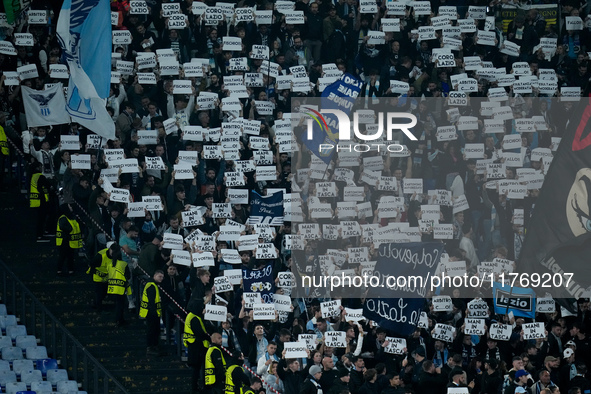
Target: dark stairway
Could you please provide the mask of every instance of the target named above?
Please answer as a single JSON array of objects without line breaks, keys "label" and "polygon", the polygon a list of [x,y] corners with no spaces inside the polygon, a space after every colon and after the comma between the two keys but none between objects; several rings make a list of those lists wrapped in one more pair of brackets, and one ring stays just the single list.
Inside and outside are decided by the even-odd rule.
[{"label": "dark stairway", "polygon": [[130,393],[144,394],[162,392],[179,393],[189,393],[191,385],[191,372],[177,355],[175,345],[165,346],[168,356],[162,357],[146,356],[144,321],[126,311],[125,319],[131,323],[123,328],[116,328],[114,324],[114,304],[107,305],[105,312],[98,312],[90,307],[94,292],[91,276],[85,274],[87,261],[78,258],[75,276],[67,278],[56,277],[57,250],[54,241],[47,243],[35,243],[35,217],[32,209],[28,208],[28,201],[12,187],[11,193],[0,193],[0,255],[10,268],[36,296],[103,365],[109,371],[120,381]]}]

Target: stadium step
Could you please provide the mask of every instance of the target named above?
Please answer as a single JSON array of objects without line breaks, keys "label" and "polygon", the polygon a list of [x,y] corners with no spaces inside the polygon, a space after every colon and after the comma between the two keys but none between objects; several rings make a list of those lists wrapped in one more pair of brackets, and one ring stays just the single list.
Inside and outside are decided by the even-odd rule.
[{"label": "stadium step", "polygon": [[3,206],[8,209],[3,211],[3,222],[11,225],[0,226],[0,236],[2,240],[1,257],[32,292],[88,350],[95,357],[120,381],[130,393],[138,394],[163,392],[190,393],[191,372],[176,354],[175,346],[164,346],[169,356],[160,357],[146,356],[145,333],[144,322],[137,317],[137,312],[132,316],[127,310],[124,317],[131,324],[122,328],[116,328],[114,324],[114,308],[112,304],[107,306],[105,311],[98,312],[90,307],[94,294],[91,278],[85,274],[86,262],[80,258],[77,262],[76,273],[73,277],[57,277],[55,270],[57,259],[57,250],[53,243],[37,244],[33,242],[35,219],[25,200],[19,194],[11,193],[3,196]]}]

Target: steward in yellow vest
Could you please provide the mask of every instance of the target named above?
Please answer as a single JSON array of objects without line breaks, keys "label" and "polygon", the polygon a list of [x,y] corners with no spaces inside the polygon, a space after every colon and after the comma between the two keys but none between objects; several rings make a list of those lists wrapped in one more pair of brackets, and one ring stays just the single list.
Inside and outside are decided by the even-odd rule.
[{"label": "steward in yellow vest", "polygon": [[243,368],[239,365],[233,365],[227,368],[226,377],[226,383],[225,387],[224,394],[245,394],[252,391],[249,386],[250,382],[248,377],[245,373]]},{"label": "steward in yellow vest", "polygon": [[126,262],[118,259],[121,257],[121,250],[118,244],[113,244],[114,252],[113,256],[117,256],[117,259],[113,259],[111,265],[108,266],[108,284],[107,293],[112,295],[115,297],[116,307],[115,313],[116,325],[119,327],[123,326],[127,324],[124,318],[124,314],[126,295],[131,294],[131,289],[128,281],[131,277],[131,273]]},{"label": "steward in yellow vest", "polygon": [[205,356],[204,370],[205,384],[205,389],[209,391],[212,394],[223,394],[224,392],[226,376],[226,361],[223,352],[220,347],[222,342],[222,336],[218,333],[212,333],[211,338],[212,343]]},{"label": "steward in yellow vest", "polygon": [[121,256],[115,256],[114,242],[109,242],[106,249],[104,249],[98,252],[90,263],[90,266],[87,272],[88,274],[92,274],[92,278],[95,286],[95,299],[92,307],[99,310],[102,306],[102,302],[107,295],[108,281],[108,269],[112,264],[113,259],[117,260],[121,258]]},{"label": "steward in yellow vest", "polygon": [[75,254],[83,245],[82,235],[79,224],[76,220],[72,207],[68,204],[62,204],[61,208],[62,216],[58,219],[56,235],[56,245],[59,246],[59,254],[57,268],[57,274],[60,275],[67,270],[68,274],[70,275],[74,274],[74,262]]},{"label": "steward in yellow vest", "polygon": [[8,156],[9,154],[9,148],[6,134],[3,127],[1,125],[0,128],[0,155],[4,156]]},{"label": "steward in yellow vest", "polygon": [[159,348],[160,326],[160,318],[162,315],[162,306],[160,292],[158,285],[164,280],[164,272],[160,270],[156,270],[153,277],[153,281],[148,282],[145,286],[143,292],[139,312],[139,317],[146,319],[147,355],[154,355],[159,356],[164,354]]},{"label": "steward in yellow vest", "polygon": [[[44,238],[44,234],[46,227],[47,218],[49,214],[49,192],[51,185],[47,178],[42,173],[42,166],[38,163],[36,163],[31,166],[30,170],[31,174],[29,200],[30,207],[35,209],[36,223],[36,232],[37,242],[49,242],[49,239]],[[51,230],[53,233],[53,228]]]},{"label": "steward in yellow vest", "polygon": [[188,365],[192,367],[193,371],[192,380],[192,393],[199,393],[203,392],[202,382],[200,382],[202,368],[204,363],[204,358],[206,353],[210,346],[210,338],[203,321],[202,317],[190,311],[185,320],[183,338],[183,342],[188,352]]}]

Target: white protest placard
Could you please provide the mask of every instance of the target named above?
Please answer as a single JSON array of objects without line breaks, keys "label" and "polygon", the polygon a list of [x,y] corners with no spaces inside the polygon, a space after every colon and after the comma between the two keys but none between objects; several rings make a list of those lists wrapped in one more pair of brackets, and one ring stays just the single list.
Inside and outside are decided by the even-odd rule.
[{"label": "white protest placard", "polygon": [[16,56],[17,52],[14,46],[11,42],[7,41],[0,41],[0,54],[3,54],[12,56]]},{"label": "white protest placard", "polygon": [[166,249],[170,249],[181,250],[183,249],[183,236],[179,234],[168,233],[164,233],[163,236],[163,241],[164,243],[162,247]]},{"label": "white protest placard", "polygon": [[176,13],[178,14],[173,14],[168,17],[168,29],[173,30],[181,30],[187,27],[187,19],[185,15],[180,13]]},{"label": "white protest placard", "polygon": [[411,1],[409,6],[413,7],[415,16],[416,15],[430,15],[431,13],[431,3],[428,1]]},{"label": "white protest placard", "polygon": [[201,267],[214,266],[215,264],[212,253],[210,252],[200,252],[202,253],[197,252],[192,254],[192,258],[194,267]]},{"label": "white protest placard", "polygon": [[133,15],[147,15],[149,14],[149,10],[146,1],[142,0],[131,0],[130,3],[130,14]]},{"label": "white protest placard", "polygon": [[145,209],[149,211],[163,211],[164,207],[160,196],[142,196],[142,201],[145,205]]},{"label": "white protest placard", "polygon": [[450,296],[433,296],[432,302],[433,306],[433,311],[438,312],[447,311],[451,311],[453,310],[453,306],[452,301]]},{"label": "white protest placard", "polygon": [[464,334],[469,335],[485,335],[485,320],[478,318],[465,318]]},{"label": "white protest placard", "polygon": [[253,304],[253,321],[273,320],[277,319],[276,318],[276,310],[274,304]]},{"label": "white protest placard", "polygon": [[345,321],[349,322],[350,321],[356,322],[360,321],[365,320],[365,319],[363,315],[363,310],[362,308],[358,309],[345,308]]},{"label": "white protest placard", "polygon": [[452,326],[439,323],[437,323],[433,331],[432,337],[439,340],[450,343],[453,342],[455,328]]},{"label": "white protest placard", "polygon": [[401,29],[400,20],[399,18],[383,18],[381,21],[382,25],[381,27],[383,32],[400,32]]},{"label": "white protest placard", "polygon": [[458,19],[458,25],[459,23],[461,33],[473,33],[477,31],[477,30],[474,19],[470,18],[466,19]]},{"label": "white protest placard", "polygon": [[320,304],[322,316],[324,318],[328,318],[340,315],[341,311],[340,306],[341,308],[341,300],[333,300],[331,301],[323,302]]},{"label": "white protest placard", "polygon": [[346,348],[346,333],[341,331],[328,331],[324,333],[324,342],[325,346],[337,348]]},{"label": "white protest placard", "polygon": [[492,323],[489,329],[489,338],[502,341],[509,341],[512,334],[512,326],[506,324],[496,323]]},{"label": "white protest placard", "polygon": [[560,100],[563,101],[578,101],[580,100],[581,92],[581,88],[579,87],[561,87],[560,90]]},{"label": "white protest placard", "polygon": [[155,85],[157,84],[156,75],[153,73],[137,73],[138,79],[138,83],[144,85]]},{"label": "white protest placard", "polygon": [[192,84],[190,80],[173,80],[173,94],[192,94]]},{"label": "white protest placard", "polygon": [[232,37],[224,36],[223,39],[223,50],[226,51],[241,51],[242,49],[242,41],[240,37]]},{"label": "white protest placard", "polygon": [[30,33],[14,33],[15,45],[22,46],[30,47],[34,46],[34,39],[32,34]]},{"label": "white protest placard", "polygon": [[37,24],[44,25],[48,23],[48,11],[44,10],[29,10],[27,14],[27,20],[29,25]]},{"label": "white protest placard", "polygon": [[238,251],[234,249],[221,249],[221,254],[223,261],[229,264],[241,264],[242,262]]},{"label": "white protest placard", "polygon": [[231,291],[233,290],[233,287],[228,278],[224,276],[220,276],[222,277],[218,277],[214,278],[214,282],[215,292],[217,293],[221,293]]},{"label": "white protest placard", "polygon": [[168,17],[174,14],[177,14],[182,13],[181,6],[180,8],[180,3],[163,3],[161,7],[162,9],[162,16],[164,17]]},{"label": "white protest placard", "polygon": [[291,312],[292,306],[292,301],[290,296],[286,295],[277,294],[273,294],[273,299],[276,310],[282,312]]},{"label": "white protest placard", "polygon": [[171,254],[174,264],[185,266],[189,267],[190,266],[192,262],[191,255],[189,251],[184,250],[172,249]]},{"label": "white protest placard", "polygon": [[296,25],[305,23],[304,16],[304,12],[302,11],[287,11],[289,12],[285,12],[285,23],[290,24]]},{"label": "white protest placard", "polygon": [[80,150],[80,140],[78,135],[61,135],[60,138],[60,149],[62,150],[75,151]]},{"label": "white protest placard", "polygon": [[536,302],[536,312],[543,313],[554,313],[556,310],[556,304],[553,298],[551,296],[549,297],[542,297],[537,299]]},{"label": "white protest placard", "polygon": [[117,188],[113,188],[109,194],[109,198],[111,201],[127,203],[131,202],[130,194],[129,190],[125,189]]},{"label": "white protest placard", "polygon": [[254,304],[261,304],[262,302],[261,294],[256,292],[244,292],[243,294],[243,298],[245,302],[245,308],[248,309],[252,309]]},{"label": "white protest placard", "polygon": [[112,41],[113,45],[124,45],[131,44],[132,40],[132,36],[130,31],[128,30],[113,30],[112,33]]},{"label": "white protest placard", "polygon": [[189,164],[174,164],[175,179],[194,179],[193,169],[191,165]]},{"label": "white protest placard", "polygon": [[74,154],[70,156],[71,160],[71,168],[74,169],[90,170],[91,168],[91,155],[87,154]]},{"label": "white protest placard", "polygon": [[433,227],[433,235],[434,239],[444,240],[449,239],[453,239],[453,224],[434,224]]},{"label": "white protest placard", "polygon": [[217,305],[205,304],[205,311],[204,318],[206,321],[210,321],[225,322],[227,319],[227,308],[224,304],[219,306]]},{"label": "white protest placard", "polygon": [[488,318],[489,314],[489,309],[488,305],[485,301],[480,298],[476,298],[468,303],[467,307],[468,311],[468,316],[474,318]]},{"label": "white protest placard", "polygon": [[566,26],[566,30],[570,31],[583,30],[583,25],[584,27],[583,20],[578,16],[566,16],[565,18]]},{"label": "white protest placard", "polygon": [[524,333],[524,337],[523,335],[524,340],[537,339],[546,337],[544,323],[524,323],[522,326]]},{"label": "white protest placard", "polygon": [[240,269],[225,269],[227,270],[223,270],[223,275],[228,278],[231,284],[234,285],[238,285],[241,283],[242,279],[242,270]]},{"label": "white protest placard", "polygon": [[483,143],[468,143],[466,144],[465,145],[464,155],[465,153],[467,159],[483,159],[484,157],[485,148]]},{"label": "white protest placard", "polygon": [[16,70],[21,80],[36,78],[39,76],[36,64],[32,63],[33,64],[30,64],[18,67],[17,70]]},{"label": "white protest placard", "polygon": [[411,194],[415,193],[419,194],[423,193],[423,179],[421,178],[404,178],[403,181],[403,188],[404,194]]},{"label": "white protest placard", "polygon": [[300,341],[298,342],[286,342],[283,344],[286,352],[284,357],[287,359],[308,358],[307,345],[306,341]]},{"label": "white protest placard", "polygon": [[385,341],[389,344],[384,348],[384,352],[389,354],[393,354],[400,355],[404,354],[404,350],[406,347],[406,339],[400,338],[388,337],[388,335],[385,339]]}]

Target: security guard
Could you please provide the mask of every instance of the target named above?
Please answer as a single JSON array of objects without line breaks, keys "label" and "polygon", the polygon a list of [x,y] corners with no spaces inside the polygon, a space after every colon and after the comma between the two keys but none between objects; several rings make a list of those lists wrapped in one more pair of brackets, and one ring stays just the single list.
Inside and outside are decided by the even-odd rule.
[{"label": "security guard", "polygon": [[140,317],[145,319],[147,329],[146,333],[147,341],[147,355],[154,355],[159,356],[165,354],[159,349],[160,323],[160,319],[162,315],[162,306],[160,292],[158,286],[164,280],[164,272],[161,270],[156,270],[153,276],[153,281],[150,281],[145,285],[142,296],[139,313]]},{"label": "security guard", "polygon": [[43,237],[49,211],[49,192],[51,185],[47,178],[42,173],[42,167],[40,163],[36,163],[31,166],[30,194],[29,195],[30,207],[36,210],[36,232],[37,242],[49,242],[49,240]]},{"label": "security guard", "polygon": [[205,358],[205,367],[204,371],[205,381],[205,392],[209,394],[223,394],[224,392],[226,376],[226,362],[222,351],[220,347],[222,343],[222,336],[218,333],[213,333],[211,336],[211,340],[212,344],[207,351]]},{"label": "security guard", "polygon": [[101,309],[103,301],[107,294],[108,283],[108,269],[109,265],[112,265],[112,261],[115,249],[113,246],[115,242],[107,242],[107,248],[100,251],[97,254],[90,263],[90,266],[87,273],[93,275],[93,280],[95,287],[95,299],[92,307],[96,309]]},{"label": "security guard", "polygon": [[239,365],[232,365],[227,369],[226,376],[225,394],[245,394],[252,391],[249,386],[250,382],[248,377],[245,373],[243,368]]},{"label": "security guard", "polygon": [[[6,160],[10,154],[7,137],[3,127],[0,125],[0,190],[4,190],[4,181]],[[0,124],[5,124],[6,117],[4,112],[0,112]]]},{"label": "security guard", "polygon": [[189,311],[185,321],[183,340],[185,346],[188,350],[188,364],[193,368],[192,387],[193,393],[200,393],[200,376],[204,360],[204,356],[210,346],[210,339],[201,316]]},{"label": "security guard", "polygon": [[60,208],[62,215],[58,220],[56,235],[56,245],[59,246],[59,254],[57,268],[57,274],[62,276],[62,272],[65,273],[65,269],[66,267],[69,275],[74,275],[74,260],[75,252],[83,246],[82,234],[80,228],[80,226],[76,219],[70,204],[63,204]]},{"label": "security guard", "polygon": [[121,250],[118,244],[114,244],[115,251],[113,257],[112,262],[108,267],[108,286],[107,293],[114,295],[116,303],[116,309],[115,314],[116,322],[116,326],[119,327],[126,325],[127,323],[124,319],[124,314],[126,295],[131,294],[131,289],[129,285],[129,280],[131,277],[131,273],[126,262],[121,259]]}]

